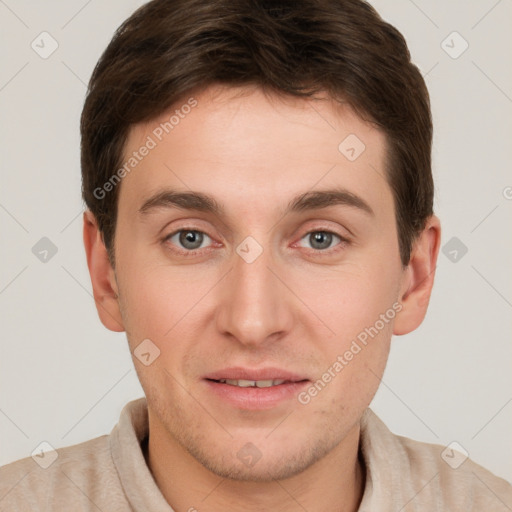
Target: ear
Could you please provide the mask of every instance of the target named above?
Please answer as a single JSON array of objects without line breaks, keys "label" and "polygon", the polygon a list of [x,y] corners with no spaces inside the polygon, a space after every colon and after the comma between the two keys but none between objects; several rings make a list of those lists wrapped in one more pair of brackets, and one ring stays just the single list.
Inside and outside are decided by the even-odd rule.
[{"label": "ear", "polygon": [[123,324],[119,306],[117,285],[114,271],[109,260],[107,251],[105,246],[95,218],[91,211],[86,210],[83,217],[84,221],[83,234],[84,243],[89,271],[93,289],[93,294],[97,310],[101,321],[107,329],[117,332],[122,332],[125,330]]},{"label": "ear", "polygon": [[424,229],[417,238],[412,248],[410,261],[404,272],[399,298],[403,308],[396,317],[393,334],[402,335],[413,331],[421,324],[425,316],[428,306],[434,281],[435,272],[440,244],[441,234],[440,221],[434,214],[428,220]]}]

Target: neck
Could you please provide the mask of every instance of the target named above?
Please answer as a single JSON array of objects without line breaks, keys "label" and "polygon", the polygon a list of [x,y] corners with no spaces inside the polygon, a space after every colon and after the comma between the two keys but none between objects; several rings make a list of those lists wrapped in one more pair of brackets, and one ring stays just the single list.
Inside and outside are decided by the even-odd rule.
[{"label": "neck", "polygon": [[362,498],[365,484],[365,471],[364,462],[359,450],[360,429],[358,424],[331,452],[301,473],[286,479],[269,482],[253,482],[226,479],[214,474],[203,466],[195,459],[165,431],[157,428],[152,429],[150,420],[150,434],[147,445],[143,445],[144,456],[158,487],[169,504],[177,511],[198,512],[215,512],[226,510],[237,512],[259,512],[268,510],[321,512],[327,509],[342,512],[352,512],[357,511]]}]

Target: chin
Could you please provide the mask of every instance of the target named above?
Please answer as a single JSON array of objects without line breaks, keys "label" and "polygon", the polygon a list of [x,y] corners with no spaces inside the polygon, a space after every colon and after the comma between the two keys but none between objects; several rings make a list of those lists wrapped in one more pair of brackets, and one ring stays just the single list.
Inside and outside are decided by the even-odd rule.
[{"label": "chin", "polygon": [[[334,444],[325,439],[319,439],[315,446],[310,441],[305,443],[297,442],[297,447],[289,446],[284,450],[282,446],[279,453],[276,448],[270,445],[261,449],[251,442],[243,443],[232,442],[223,452],[208,450],[202,446],[198,446],[193,442],[184,447],[202,466],[217,476],[235,481],[261,483],[287,479],[303,472],[320,460],[332,450]],[[230,453],[230,448],[236,444],[242,447]]]}]

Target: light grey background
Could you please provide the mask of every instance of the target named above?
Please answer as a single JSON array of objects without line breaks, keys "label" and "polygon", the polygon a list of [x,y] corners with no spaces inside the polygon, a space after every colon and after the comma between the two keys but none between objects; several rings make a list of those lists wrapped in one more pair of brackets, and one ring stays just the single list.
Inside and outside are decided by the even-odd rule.
[{"label": "light grey background", "polygon": [[[57,448],[109,433],[126,401],[142,396],[124,336],[106,331],[97,318],[82,244],[79,151],[79,119],[88,80],[95,64],[119,24],[142,2],[131,0],[45,2],[0,0],[1,64],[0,68],[1,170],[0,211],[1,233],[0,304],[2,319],[0,369],[0,465],[28,455],[44,440]],[[512,324],[512,240],[510,222],[512,203],[511,147],[512,103],[511,31],[512,7],[510,0],[450,1],[374,0],[376,9],[405,35],[414,59],[426,78],[431,95],[435,127],[434,168],[437,192],[436,211],[443,223],[443,246],[454,236],[469,249],[465,256],[455,245],[440,254],[435,288],[426,321],[416,333],[394,339],[390,361],[372,407],[396,434],[445,445],[457,440],[469,453],[471,458],[512,482]],[[59,251],[44,264],[31,249],[43,237],[48,237]],[[45,60],[31,48],[32,40],[48,51],[50,40],[41,43],[40,33],[47,30],[60,46]],[[470,45],[464,53],[454,59],[466,42]]]}]

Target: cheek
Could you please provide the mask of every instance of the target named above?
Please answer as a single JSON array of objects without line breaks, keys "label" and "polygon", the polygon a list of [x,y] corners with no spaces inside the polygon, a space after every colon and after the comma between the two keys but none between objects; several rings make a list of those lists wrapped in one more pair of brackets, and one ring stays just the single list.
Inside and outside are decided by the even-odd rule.
[{"label": "cheek", "polygon": [[[147,396],[155,399],[164,393],[179,397],[186,402],[186,396],[182,396],[180,386],[183,363],[195,349],[189,345],[190,339],[200,339],[201,298],[212,285],[199,279],[183,278],[183,273],[167,267],[141,267],[136,272],[128,273],[120,281],[123,320],[126,328],[126,333],[135,368]],[[138,354],[149,353],[150,362],[138,358]]]},{"label": "cheek", "polygon": [[176,347],[176,335],[186,324],[190,336],[201,309],[201,302],[215,283],[217,273],[204,268],[195,268],[192,272],[188,266],[179,267],[163,264],[146,263],[140,258],[137,262],[127,259],[119,270],[118,277],[123,317],[129,341],[132,346],[144,339],[149,338],[163,350],[171,340]]},{"label": "cheek", "polygon": [[[391,309],[386,322],[386,327],[394,317],[393,305],[397,299],[398,277],[397,272],[388,266],[373,263],[373,265],[348,265],[335,269],[305,272],[303,271],[289,276],[289,282],[293,282],[293,288],[295,292],[311,310],[317,319],[329,329],[328,337],[341,343],[337,348],[341,348],[347,341],[356,337],[361,331],[377,322],[381,316]],[[388,331],[381,326],[381,330]]]},{"label": "cheek", "polygon": [[[396,301],[397,296],[395,292],[397,273],[388,266],[374,264],[373,266],[347,266],[341,271],[322,276],[309,274],[308,279],[302,279],[302,285],[297,288],[297,294],[301,296],[306,304],[311,304],[316,316],[321,320],[321,324],[315,323],[310,332],[310,337],[316,344],[315,350],[322,352],[323,368],[318,376],[319,382],[312,394],[323,394],[316,404],[329,408],[337,403],[367,405],[375,393],[384,370],[388,355],[394,320],[401,306]],[[330,390],[323,392],[324,386]],[[322,324],[328,327],[328,332]]]}]

